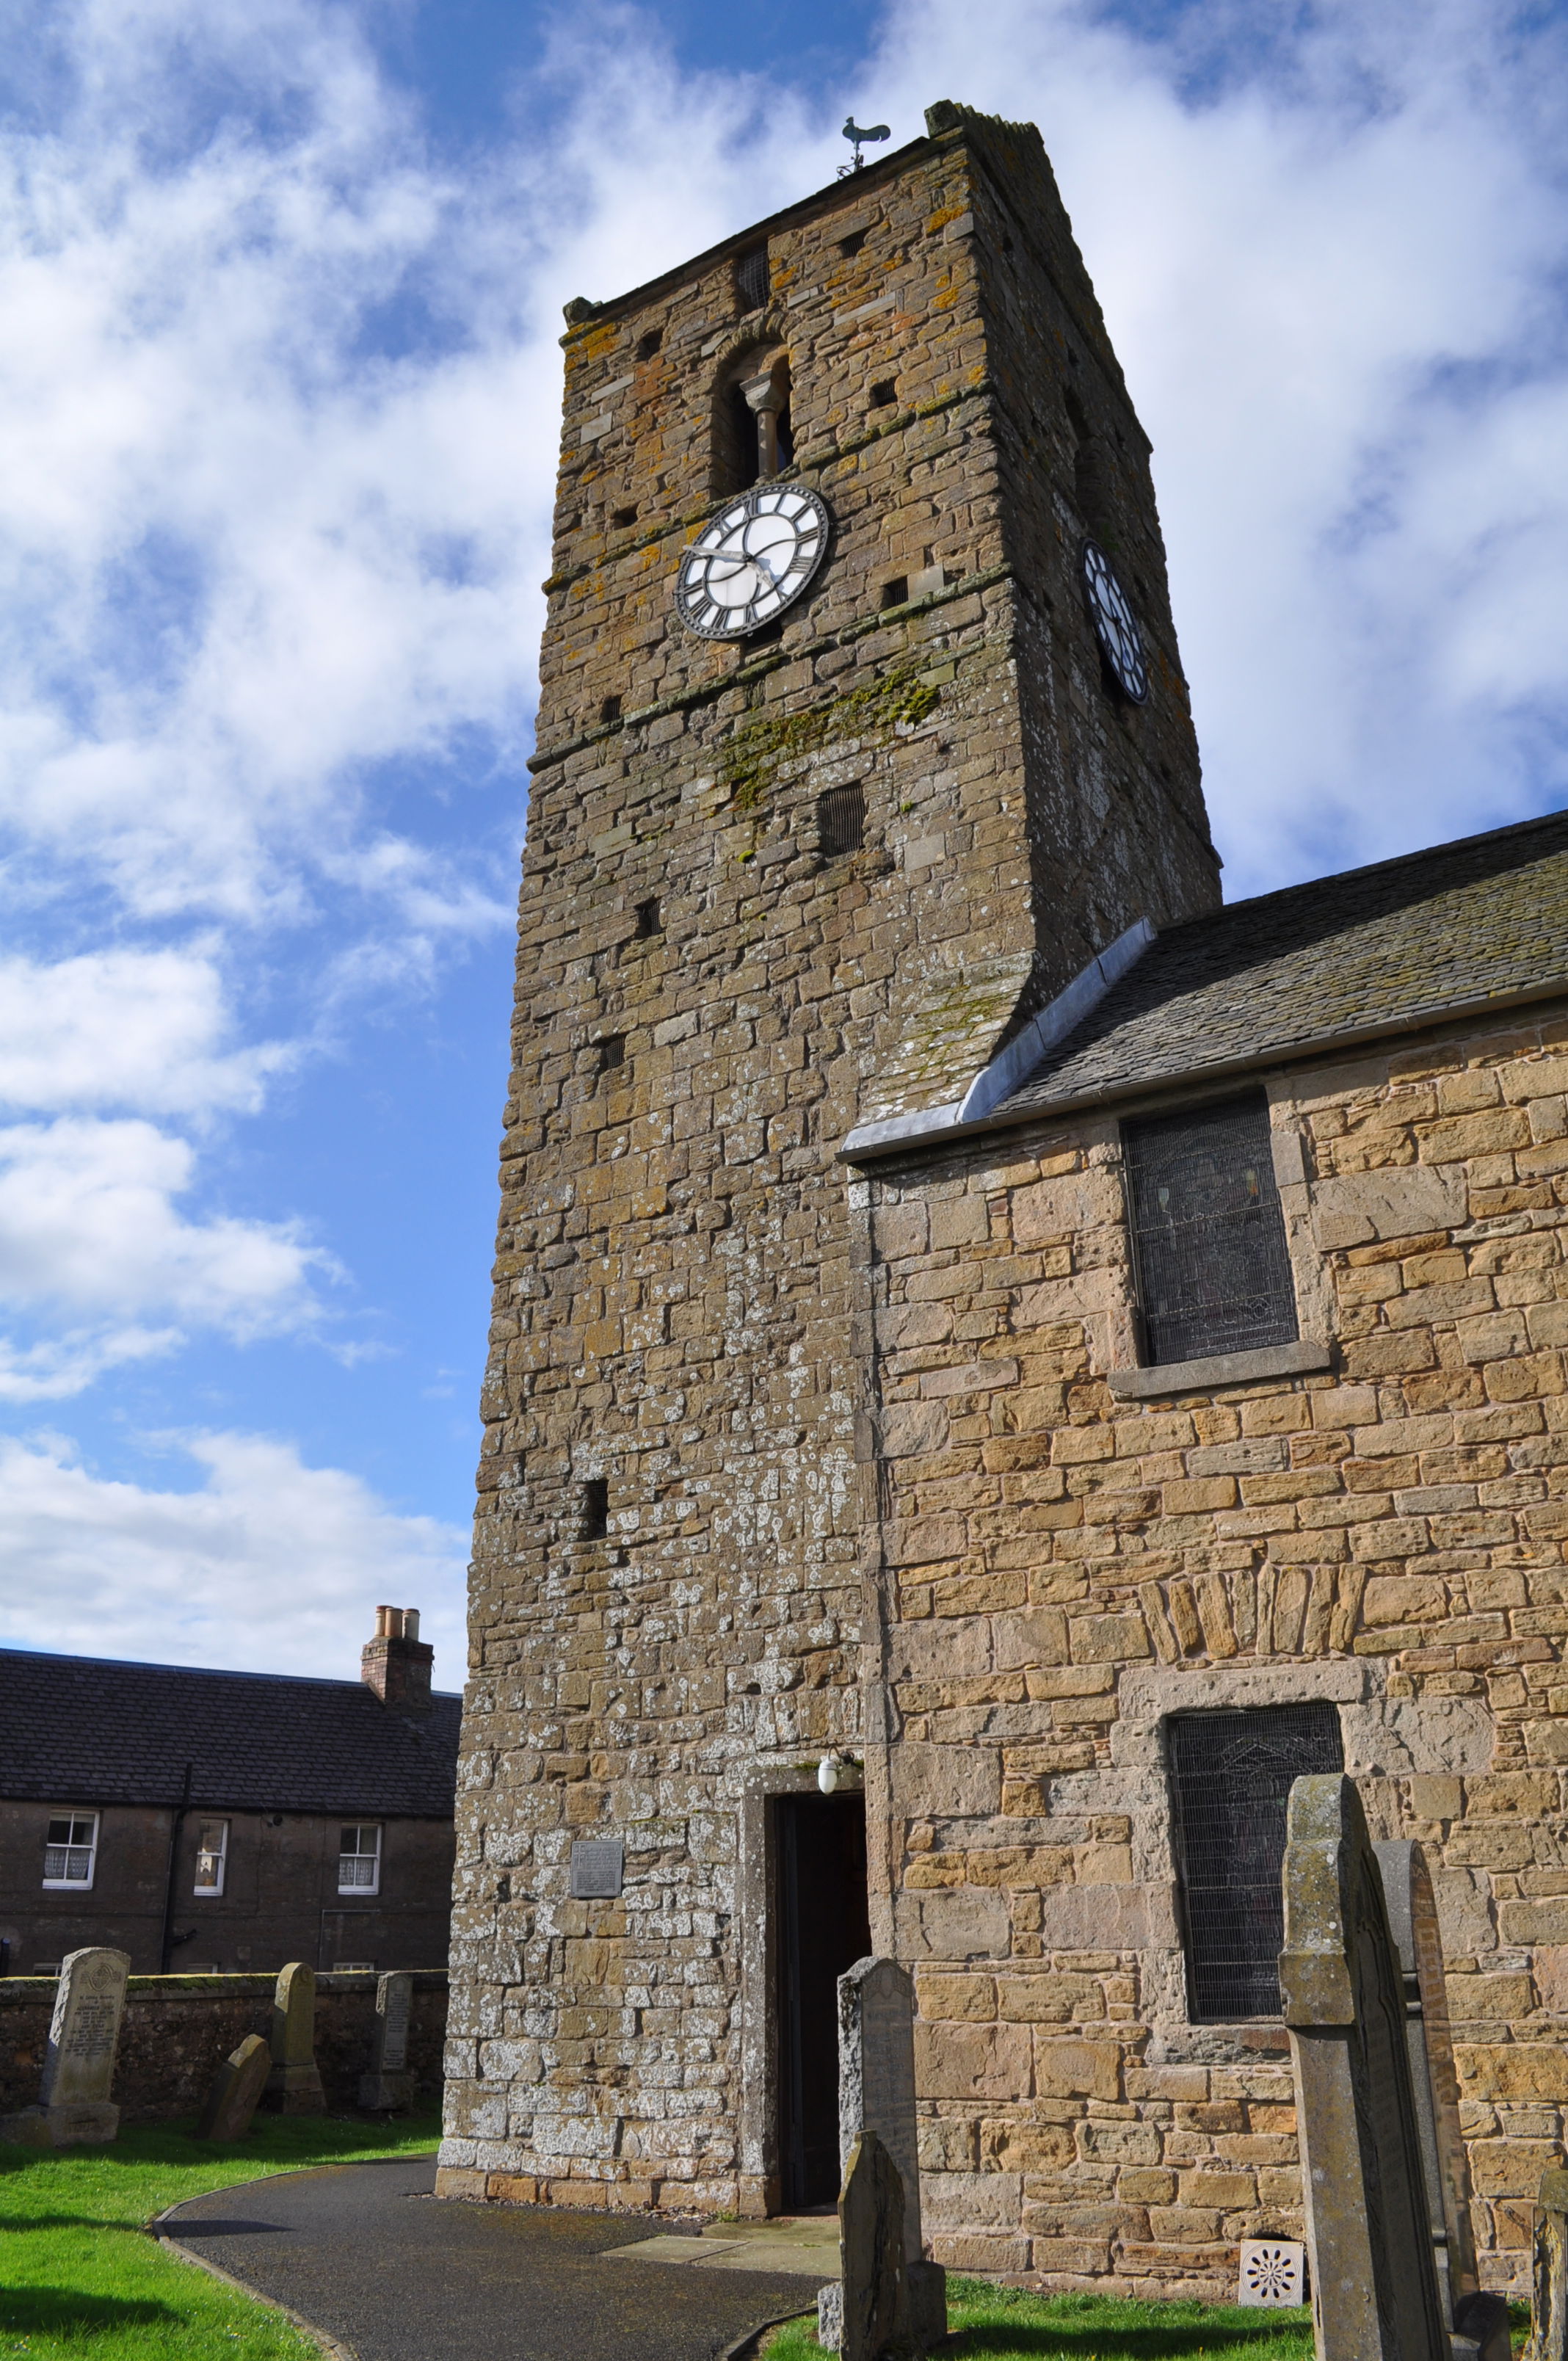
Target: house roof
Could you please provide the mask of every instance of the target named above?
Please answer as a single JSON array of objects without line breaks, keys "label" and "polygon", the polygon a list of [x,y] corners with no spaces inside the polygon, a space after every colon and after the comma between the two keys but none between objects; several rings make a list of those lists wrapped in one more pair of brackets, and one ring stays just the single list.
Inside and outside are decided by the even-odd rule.
[{"label": "house roof", "polygon": [[1256,1068],[1291,1055],[1414,1029],[1463,1013],[1568,991],[1568,813],[1557,814],[1238,903],[1162,932],[1077,1027],[1049,1049],[1025,1082],[994,1110],[992,1122],[1105,1100],[1209,1073]]},{"label": "house roof", "polygon": [[365,1683],[188,1668],[0,1650],[0,1797],[82,1805],[178,1803],[187,1763],[192,1766],[191,1801],[197,1806],[444,1818],[453,1815],[461,1697],[436,1694],[428,1715],[408,1715],[385,1707]]}]

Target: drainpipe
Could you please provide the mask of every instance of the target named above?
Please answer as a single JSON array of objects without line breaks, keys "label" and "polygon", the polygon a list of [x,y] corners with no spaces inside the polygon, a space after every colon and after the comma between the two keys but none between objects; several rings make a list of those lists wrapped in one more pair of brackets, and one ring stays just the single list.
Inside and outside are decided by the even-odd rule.
[{"label": "drainpipe", "polygon": [[170,1973],[172,1949],[174,1946],[173,1923],[176,1906],[176,1884],[181,1840],[190,1805],[194,1764],[188,1761],[184,1767],[180,1800],[173,1817],[168,1862],[160,1952],[160,1974]]}]

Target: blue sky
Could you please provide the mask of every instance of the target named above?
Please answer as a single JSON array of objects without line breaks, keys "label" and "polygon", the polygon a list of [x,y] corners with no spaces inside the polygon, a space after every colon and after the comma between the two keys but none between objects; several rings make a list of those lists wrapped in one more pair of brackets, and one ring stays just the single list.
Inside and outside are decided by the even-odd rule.
[{"label": "blue sky", "polygon": [[419,1604],[455,1685],[510,994],[510,941],[556,435],[561,303],[630,285],[831,177],[846,111],[912,137],[939,95],[1039,122],[1155,451],[1178,619],[1232,896],[1561,805],[1568,681],[1568,377],[1563,15],[1456,1],[1299,8],[902,0],[868,7],[326,5],[315,0],[88,0],[9,10],[0,126],[0,1637],[26,1646],[351,1675],[374,1603]]}]

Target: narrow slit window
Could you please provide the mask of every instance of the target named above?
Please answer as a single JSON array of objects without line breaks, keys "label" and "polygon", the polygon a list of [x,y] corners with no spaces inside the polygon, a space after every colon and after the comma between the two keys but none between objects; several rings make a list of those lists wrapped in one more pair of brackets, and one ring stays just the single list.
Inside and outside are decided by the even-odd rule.
[{"label": "narrow slit window", "polygon": [[378,1894],[381,1853],[381,1828],[379,1824],[343,1824],[341,1830],[337,1886],[339,1893]]},{"label": "narrow slit window", "polygon": [[47,1825],[42,1884],[47,1889],[90,1890],[93,1883],[99,1823],[97,1814],[75,1812],[51,1816]]},{"label": "narrow slit window", "polygon": [[639,340],[635,349],[635,357],[638,362],[645,362],[657,355],[662,346],[663,331],[659,328],[653,328],[643,335]]},{"label": "narrow slit window", "polygon": [[218,1897],[222,1895],[225,1888],[229,1824],[226,1820],[209,1820],[200,1823],[193,1892],[198,1895]]},{"label": "narrow slit window", "polygon": [[624,1068],[626,1045],[624,1036],[611,1035],[601,1038],[596,1045],[598,1052],[598,1078],[601,1080]]},{"label": "narrow slit window", "polygon": [[738,258],[736,269],[737,295],[742,313],[762,308],[768,301],[771,284],[768,248],[764,246],[753,249]]},{"label": "narrow slit window", "polygon": [[1343,1769],[1343,1743],[1337,1712],[1332,1705],[1316,1702],[1276,1708],[1175,1715],[1167,1723],[1174,1842],[1186,1962],[1189,2019],[1194,2023],[1230,2023],[1280,2015],[1277,1957],[1283,1942],[1281,1877],[1289,1790],[1296,1777]]},{"label": "narrow slit window", "polygon": [[638,903],[635,909],[635,933],[638,939],[648,939],[663,932],[663,922],[658,897],[650,897]]},{"label": "narrow slit window", "polygon": [[817,800],[818,847],[825,857],[839,857],[862,849],[865,838],[866,807],[863,786],[857,784],[827,790]]},{"label": "narrow slit window", "polygon": [[1260,1093],[1190,1113],[1129,1123],[1124,1128],[1127,1195],[1146,1364],[1156,1366],[1261,1348],[1295,1340],[1299,1326],[1285,1227],[1275,1179],[1266,1099]]},{"label": "narrow slit window", "polygon": [[608,1535],[609,1506],[608,1478],[593,1477],[586,1480],[582,1487],[580,1529],[582,1540],[589,1542],[605,1539]]},{"label": "narrow slit window", "polygon": [[601,699],[599,718],[601,724],[607,724],[621,718],[622,701],[620,694],[612,694]]}]

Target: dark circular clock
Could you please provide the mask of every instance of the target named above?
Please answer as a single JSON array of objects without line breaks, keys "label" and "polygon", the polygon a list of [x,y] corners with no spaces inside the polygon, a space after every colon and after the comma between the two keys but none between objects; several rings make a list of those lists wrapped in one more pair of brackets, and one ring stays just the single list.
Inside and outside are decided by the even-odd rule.
[{"label": "dark circular clock", "polygon": [[1082,571],[1088,607],[1100,646],[1119,688],[1130,701],[1141,704],[1147,699],[1149,682],[1141,633],[1133,609],[1103,551],[1093,541],[1085,541],[1082,555]]},{"label": "dark circular clock", "polygon": [[718,639],[740,637],[777,616],[805,590],[827,553],[830,519],[826,504],[815,492],[799,486],[762,482],[723,507],[685,554],[677,576],[676,602],[683,622],[697,635]]}]

